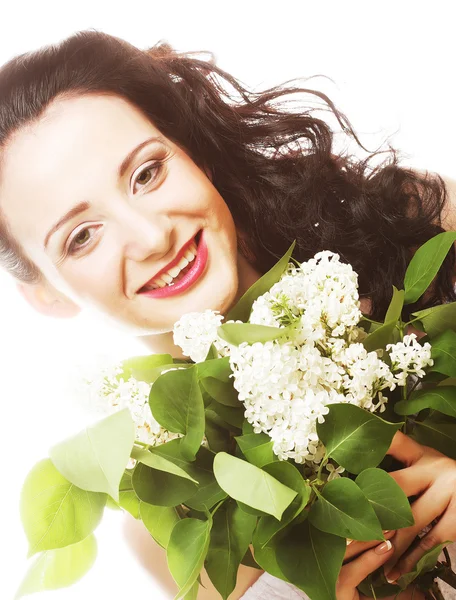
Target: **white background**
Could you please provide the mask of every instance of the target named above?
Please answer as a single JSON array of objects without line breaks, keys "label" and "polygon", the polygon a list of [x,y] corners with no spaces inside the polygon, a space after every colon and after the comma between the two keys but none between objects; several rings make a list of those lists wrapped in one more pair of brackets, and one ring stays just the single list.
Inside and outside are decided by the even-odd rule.
[{"label": "white background", "polygon": [[[78,29],[95,28],[123,38],[140,47],[148,47],[163,38],[179,50],[213,50],[219,65],[256,90],[295,77],[325,74],[335,83],[321,82],[321,86],[345,112],[368,145],[393,133],[392,141],[407,157],[408,164],[455,176],[454,143],[456,131],[454,25],[450,1],[418,2],[292,1],[282,0],[205,2],[197,0],[165,2],[130,0],[126,2],[45,2],[22,2],[0,9],[0,64],[17,54],[60,40]],[[75,392],[75,373],[100,353],[124,356],[143,352],[139,343],[107,330],[85,318],[70,322],[49,320],[35,315],[15,293],[13,283],[0,273],[0,456],[2,461],[0,551],[6,558],[1,561],[0,598],[11,599],[26,568],[27,544],[21,528],[18,508],[21,483],[31,466],[47,454],[49,446],[86,424],[88,417]],[[36,598],[63,600],[82,598],[168,598],[133,556],[124,541],[122,515],[110,512],[97,531],[100,555],[93,570],[80,583],[67,590],[42,594]]]}]

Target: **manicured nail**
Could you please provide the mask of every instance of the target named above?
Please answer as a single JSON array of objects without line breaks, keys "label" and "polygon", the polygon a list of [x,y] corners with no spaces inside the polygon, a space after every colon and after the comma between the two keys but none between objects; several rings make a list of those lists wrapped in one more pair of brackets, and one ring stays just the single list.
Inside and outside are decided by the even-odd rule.
[{"label": "manicured nail", "polygon": [[375,553],[379,554],[383,554],[387,552],[392,549],[392,545],[391,541],[387,540],[389,541],[384,542],[375,548]]},{"label": "manicured nail", "polygon": [[399,575],[400,574],[393,570],[393,571],[384,576],[389,584],[396,584],[399,576]]},{"label": "manicured nail", "polygon": [[392,530],[385,530],[384,529],[383,534],[386,534],[390,532]]},{"label": "manicured nail", "polygon": [[346,543],[347,546],[351,544],[354,540],[350,539],[348,539],[347,538]]}]

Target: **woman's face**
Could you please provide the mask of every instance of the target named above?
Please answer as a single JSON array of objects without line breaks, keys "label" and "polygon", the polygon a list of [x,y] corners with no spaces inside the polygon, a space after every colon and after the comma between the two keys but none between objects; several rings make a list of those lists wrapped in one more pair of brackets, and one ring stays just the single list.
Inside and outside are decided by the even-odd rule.
[{"label": "woman's face", "polygon": [[[211,308],[225,312],[233,302],[238,290],[237,246],[234,223],[226,204],[207,176],[181,148],[164,137],[141,112],[124,100],[116,96],[86,95],[69,99],[56,100],[38,122],[18,132],[7,146],[2,164],[1,207],[12,234],[19,242],[28,256],[42,271],[48,288],[62,293],[78,306],[88,306],[102,313],[112,321],[139,335],[169,331],[183,313]],[[184,254],[190,262],[185,269],[183,260],[178,266],[183,272],[165,268]],[[148,283],[149,292],[141,289]]]}]

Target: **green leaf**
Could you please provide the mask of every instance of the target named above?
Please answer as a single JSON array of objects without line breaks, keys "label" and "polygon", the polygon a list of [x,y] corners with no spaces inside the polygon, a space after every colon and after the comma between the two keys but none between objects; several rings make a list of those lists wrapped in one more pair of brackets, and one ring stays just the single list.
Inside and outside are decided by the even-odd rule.
[{"label": "green leaf", "polygon": [[248,461],[249,462],[260,468],[269,463],[278,460],[273,451],[273,443],[271,439],[267,434],[263,433],[257,434],[253,433],[235,437],[237,443],[243,454]]},{"label": "green leaf", "polygon": [[408,499],[404,492],[391,476],[386,472],[377,468],[369,468],[361,472],[357,477],[355,481],[370,503],[377,516],[383,530],[393,530],[408,527],[414,525],[414,520]]},{"label": "green leaf", "polygon": [[241,564],[251,568],[258,569],[262,570],[261,569],[261,568],[255,560],[252,554],[251,548],[249,547],[246,552],[241,562]]},{"label": "green leaf", "polygon": [[412,393],[409,399],[397,402],[394,408],[396,413],[400,415],[410,415],[418,412],[426,408],[432,408],[452,417],[456,417],[456,386],[438,386],[433,389],[427,390],[420,390]]},{"label": "green leaf", "polygon": [[252,507],[263,511],[274,516],[280,520],[284,511],[290,504],[297,493],[281,483],[263,470],[226,453],[218,453],[214,460],[214,474],[221,488],[231,497]]},{"label": "green leaf", "polygon": [[239,398],[238,392],[234,387],[232,381],[224,382],[212,377],[207,377],[201,381],[201,384],[208,394],[219,403],[228,406],[238,408],[243,406]]},{"label": "green leaf", "polygon": [[431,447],[441,452],[447,456],[456,460],[456,421],[448,422],[441,413],[434,414],[423,421],[416,421],[415,424],[412,437],[421,444]]},{"label": "green leaf", "polygon": [[214,515],[209,548],[205,565],[207,573],[213,584],[224,600],[226,600],[235,588],[238,568],[249,546],[256,523],[256,518],[245,513],[233,502],[223,504]]},{"label": "green leaf", "polygon": [[420,321],[425,331],[431,339],[443,333],[448,330],[456,331],[456,302],[453,302],[432,307],[412,313],[416,320]]},{"label": "green leaf", "polygon": [[149,383],[153,383],[160,372],[157,368],[165,366],[173,367],[173,357],[169,354],[153,354],[146,356],[139,356],[130,358],[125,360],[121,363],[123,371],[122,375],[127,381],[130,377],[134,377],[135,379]]},{"label": "green leaf", "polygon": [[274,327],[259,325],[248,323],[227,323],[218,327],[217,332],[218,336],[230,344],[237,346],[244,342],[251,344],[259,342],[263,343],[281,338],[290,332],[290,327]]},{"label": "green leaf", "polygon": [[229,429],[227,429],[227,425],[219,415],[210,409],[206,409],[205,413],[206,419],[205,434],[210,450],[214,452],[223,452],[221,451],[229,452],[231,445],[231,438]]},{"label": "green leaf", "polygon": [[447,231],[437,235],[420,247],[415,253],[407,269],[404,280],[405,292],[405,304],[410,304],[416,302],[427,289],[437,274],[446,256],[456,240],[456,232]]},{"label": "green leaf", "polygon": [[64,547],[81,541],[94,531],[101,519],[106,501],[106,494],[90,492],[80,489],[66,479],[55,467],[49,459],[44,459],[35,465],[26,477],[21,493],[20,506],[21,519],[29,544],[29,556],[41,551]]},{"label": "green leaf", "polygon": [[241,430],[244,420],[244,416],[245,408],[241,403],[239,408],[231,407],[226,406],[215,401],[210,404],[208,408],[212,410],[228,424],[237,429]]},{"label": "green leaf", "polygon": [[257,298],[267,292],[276,283],[280,280],[286,269],[295,246],[295,240],[284,256],[264,275],[251,286],[227,315],[226,320],[240,320],[244,322],[248,321],[253,303]]},{"label": "green leaf", "polygon": [[230,376],[232,372],[230,365],[229,357],[224,357],[222,358],[212,359],[196,364],[199,380],[209,377],[219,380],[226,383],[231,381]]},{"label": "green leaf", "polygon": [[192,587],[197,580],[198,575],[203,567],[209,546],[212,521],[203,521],[191,518],[185,518],[176,523],[172,531],[167,548],[167,559],[170,572],[179,587],[179,592],[175,598],[182,598]]},{"label": "green leaf", "polygon": [[[125,471],[119,486],[119,506],[123,509],[127,511],[136,519],[140,519],[139,509],[140,501],[133,488],[132,481],[132,473],[129,471]],[[112,497],[108,496],[106,497],[109,499]]]},{"label": "green leaf", "polygon": [[311,492],[310,485],[304,480],[296,467],[290,462],[281,461],[271,463],[264,466],[264,470],[286,486],[296,491],[297,495],[289,506],[285,511],[280,521],[269,515],[261,517],[258,523],[256,532],[257,538],[257,543],[263,546],[267,544],[273,536],[286,527],[306,506],[309,500]]},{"label": "green leaf", "polygon": [[405,290],[399,290],[393,285],[393,295],[384,320],[384,324],[389,322],[392,321],[398,322],[401,317],[402,311],[404,303]]},{"label": "green leaf", "polygon": [[354,481],[347,478],[338,478],[326,483],[321,493],[317,492],[318,500],[312,505],[309,515],[309,520],[313,526],[322,531],[346,538],[362,541],[379,540],[384,539],[380,523],[371,505]]},{"label": "green leaf", "polygon": [[431,354],[434,364],[431,368],[431,371],[436,371],[450,377],[456,377],[456,334],[454,331],[448,330],[434,339],[432,343],[432,350]]},{"label": "green leaf", "polygon": [[165,507],[152,505],[141,501],[139,507],[140,517],[148,531],[159,545],[166,549],[168,545],[171,533],[175,525],[181,519],[175,507]]},{"label": "green leaf", "polygon": [[132,458],[152,468],[182,477],[188,479],[194,483],[198,483],[198,481],[194,479],[183,469],[178,466],[173,462],[162,456],[156,453],[134,447],[131,454]]},{"label": "green leaf", "polygon": [[283,572],[277,561],[277,548],[279,541],[278,536],[271,538],[265,545],[261,545],[258,539],[258,527],[254,532],[253,537],[254,559],[261,568],[275,577],[288,582],[288,579]]},{"label": "green leaf", "polygon": [[194,459],[203,439],[205,422],[204,409],[204,404],[199,386],[196,367],[192,367],[187,369],[167,372],[159,377],[152,387],[149,399],[150,408],[153,416],[164,428],[176,433],[180,433],[185,436],[181,442],[181,450],[184,457],[188,460]]},{"label": "green leaf", "polygon": [[417,563],[414,569],[410,572],[403,575],[398,579],[397,584],[403,589],[404,589],[421,574],[432,570],[436,565],[438,558],[444,547],[451,543],[451,541],[446,541],[426,552]]},{"label": "green leaf", "polygon": [[70,481],[75,485],[88,491],[108,493],[117,503],[119,499],[119,484],[129,459],[135,437],[135,428],[129,409],[123,409],[98,422],[72,437],[54,446],[50,451],[50,458],[58,470]]},{"label": "green leaf", "polygon": [[136,494],[140,500],[155,505],[172,507],[182,503],[197,492],[197,485],[191,481],[176,475],[150,468],[143,464],[138,462],[133,472],[132,479],[132,484]]},{"label": "green leaf", "polygon": [[94,564],[97,552],[97,544],[94,536],[90,535],[79,542],[62,548],[45,551],[36,558],[30,567],[15,596],[16,600],[26,595],[42,591],[59,589],[73,584],[86,574]]},{"label": "green leaf", "polygon": [[371,333],[364,339],[362,343],[368,353],[379,349],[385,349],[387,344],[392,343],[397,343],[400,338],[400,333],[397,327],[397,320],[392,320],[384,324]]},{"label": "green leaf", "polygon": [[289,533],[277,543],[276,549],[278,566],[289,581],[302,590],[313,600],[336,600],[336,581],[341,568],[346,548],[346,539],[317,530],[307,519],[303,522],[291,528]]},{"label": "green leaf", "polygon": [[324,423],[317,423],[317,432],[320,439],[326,447],[326,455],[335,459],[338,464],[346,468],[349,472],[357,474],[367,468],[377,466],[386,454],[394,435],[401,427],[403,423],[390,423],[363,409],[350,404],[329,404],[329,412],[325,417]]},{"label": "green leaf", "polygon": [[214,476],[213,467],[214,454],[202,446],[196,455],[196,460],[191,463],[183,460],[180,447],[180,440],[172,440],[171,442],[155,447],[150,451],[165,457],[185,471],[191,478],[198,481],[198,485],[193,494],[184,500],[186,505],[192,508],[203,512],[210,509],[222,499],[226,498],[226,494],[219,486]]}]

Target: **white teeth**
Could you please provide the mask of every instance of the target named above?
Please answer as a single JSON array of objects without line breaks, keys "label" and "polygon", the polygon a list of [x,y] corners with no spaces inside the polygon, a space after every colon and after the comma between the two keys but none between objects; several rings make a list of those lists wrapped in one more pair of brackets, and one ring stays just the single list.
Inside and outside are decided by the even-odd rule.
[{"label": "white teeth", "polygon": [[175,266],[167,271],[167,273],[171,275],[174,278],[180,273],[181,269],[179,266]]},{"label": "white teeth", "polygon": [[188,249],[187,250],[184,256],[189,262],[193,259],[195,255]]},{"label": "white teeth", "polygon": [[197,254],[197,247],[195,243],[196,242],[192,242],[188,249],[194,256]]},{"label": "white teeth", "polygon": [[166,286],[167,284],[167,283],[163,278],[162,280],[162,276],[159,276],[161,277],[155,279],[154,282],[157,286],[161,288]]},{"label": "white teeth", "polygon": [[172,282],[173,281],[173,277],[167,273],[162,273],[161,275],[161,279],[162,279],[168,284]]},{"label": "white teeth", "polygon": [[186,267],[189,263],[189,262],[184,255],[180,260],[178,264],[175,266],[178,266],[181,270]]}]

